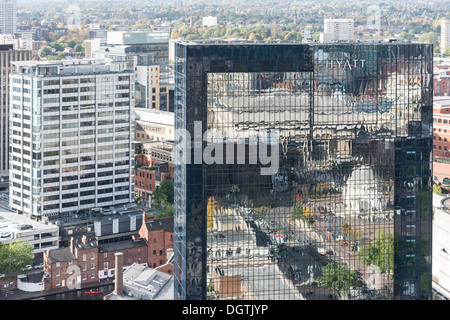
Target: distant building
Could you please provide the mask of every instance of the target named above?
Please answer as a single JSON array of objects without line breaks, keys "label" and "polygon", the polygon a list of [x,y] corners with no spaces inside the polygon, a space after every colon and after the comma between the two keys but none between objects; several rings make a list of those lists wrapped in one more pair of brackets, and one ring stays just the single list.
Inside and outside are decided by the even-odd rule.
[{"label": "distant building", "polygon": [[142,108],[167,111],[174,111],[170,108],[169,63],[169,40],[170,32],[164,31],[108,31],[107,35],[106,44],[91,43],[92,47],[88,50],[87,55],[96,58],[108,58],[118,61],[120,60],[127,61],[130,69],[134,71],[136,75],[135,96],[135,105]]},{"label": "distant building", "polygon": [[354,40],[354,19],[324,19],[324,33],[329,35],[324,36],[324,39],[328,41],[329,40],[333,41],[338,40]]},{"label": "distant building", "polygon": [[450,21],[446,20],[442,20],[444,21],[441,21],[441,41],[440,43],[441,55],[444,55],[448,47],[450,47]]},{"label": "distant building", "polygon": [[216,26],[217,24],[217,17],[209,16],[207,17],[203,17],[202,21],[202,25],[206,27]]},{"label": "distant building", "polygon": [[90,40],[85,40],[85,58],[92,58],[92,53],[95,51],[100,50],[101,46],[106,44],[106,41],[103,39],[88,39]]},{"label": "distant building", "polygon": [[17,0],[2,0],[0,3],[0,34],[15,34],[17,27],[16,23],[17,15]]}]

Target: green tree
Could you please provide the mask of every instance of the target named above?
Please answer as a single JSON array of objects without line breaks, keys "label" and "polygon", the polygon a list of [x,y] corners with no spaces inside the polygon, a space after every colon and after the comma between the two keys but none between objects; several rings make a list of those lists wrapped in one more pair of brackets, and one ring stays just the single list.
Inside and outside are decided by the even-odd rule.
[{"label": "green tree", "polygon": [[366,245],[362,246],[359,252],[359,258],[362,263],[367,264],[372,264],[378,266],[383,273],[390,274],[393,269],[394,259],[393,260],[394,240],[394,235],[383,230],[379,230],[377,234],[373,243]]},{"label": "green tree", "polygon": [[82,45],[80,44],[76,44],[74,47],[75,52],[84,52],[84,49]]},{"label": "green tree", "polygon": [[38,54],[41,59],[46,57],[52,54],[52,51],[50,47],[46,46],[45,46],[41,48],[40,48],[38,52]]},{"label": "green tree", "polygon": [[427,33],[421,34],[418,39],[419,42],[423,42],[432,44],[438,47],[439,41],[437,33],[433,32],[429,32]]},{"label": "green tree", "polygon": [[19,272],[23,270],[26,265],[31,265],[33,261],[33,252],[34,248],[26,241],[22,241],[19,239],[8,244],[2,244],[0,241],[0,273],[15,272]]},{"label": "green tree", "polygon": [[152,199],[157,199],[162,196],[165,195],[166,197],[166,201],[170,203],[171,204],[173,204],[174,200],[174,186],[171,180],[170,179],[166,179],[157,187],[156,188],[152,195]]},{"label": "green tree", "polygon": [[320,285],[324,287],[338,292],[341,290],[349,290],[350,288],[354,288],[360,285],[361,283],[359,280],[357,272],[355,270],[351,270],[347,265],[336,263],[333,262],[326,265],[322,270],[322,276],[317,279]]},{"label": "green tree", "polygon": [[441,193],[442,195],[442,188],[439,186],[435,184],[433,186],[433,192],[440,195]]},{"label": "green tree", "polygon": [[156,188],[152,195],[152,207],[153,207],[160,212],[154,217],[160,218],[161,217],[174,216],[174,186],[170,179],[167,179],[162,182],[160,186],[156,187]]}]

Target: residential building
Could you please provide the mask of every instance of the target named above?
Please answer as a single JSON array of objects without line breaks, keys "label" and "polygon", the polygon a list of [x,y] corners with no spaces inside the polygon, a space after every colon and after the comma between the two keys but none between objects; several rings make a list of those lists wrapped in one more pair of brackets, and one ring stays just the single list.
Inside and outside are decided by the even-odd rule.
[{"label": "residential building", "polygon": [[85,236],[81,242],[71,241],[71,246],[52,250],[47,250],[44,254],[43,262],[44,268],[44,286],[45,290],[56,288],[65,288],[74,289],[78,285],[93,282],[98,282],[99,278],[98,273],[98,259],[99,255],[98,244],[94,241],[89,241]]},{"label": "residential building", "polygon": [[341,40],[354,40],[354,19],[324,19],[324,34],[330,35],[329,37],[325,36],[325,39],[332,41]]},{"label": "residential building", "polygon": [[170,258],[173,254],[174,246],[174,226],[173,217],[168,217],[156,219],[151,216],[147,216],[145,212],[143,214],[143,222],[140,230],[139,231],[140,238],[144,239],[147,245],[147,262],[149,267],[154,268],[164,265]]},{"label": "residential building", "polygon": [[17,29],[17,21],[16,23],[17,15],[17,0],[2,0],[0,3],[0,34],[14,34]]},{"label": "residential building", "polygon": [[[397,41],[368,43],[354,42],[324,44],[182,41],[175,45],[175,168],[174,267],[176,299],[206,299],[210,290],[217,292],[216,299],[318,299],[335,296],[339,299],[431,299],[432,193],[431,189],[433,82],[432,45]],[[324,277],[336,267],[345,275],[355,275],[361,285],[350,285],[348,290],[332,291]],[[284,285],[267,285],[267,276],[281,272]],[[367,255],[385,240],[390,248],[374,257]],[[231,285],[219,285],[217,275],[230,278]]]},{"label": "residential building", "polygon": [[12,45],[0,45],[0,77],[1,81],[0,92],[0,189],[4,189],[7,188],[9,173],[9,161],[8,157],[9,153],[9,115],[13,105],[10,101],[10,93],[9,86],[10,88],[9,76],[13,69],[12,61],[22,61],[31,60],[31,51],[27,50],[14,50]]},{"label": "residential building", "polygon": [[126,63],[107,60],[68,60],[42,62],[32,61],[14,63],[15,69],[10,77],[12,110],[10,114],[10,206],[15,211],[39,218],[46,217],[56,219],[87,213],[94,208],[102,208],[134,202],[134,103],[133,99],[134,83],[134,72],[127,69]]},{"label": "residential building", "polygon": [[450,22],[447,20],[442,20],[441,23],[441,34],[440,45],[441,55],[444,55],[449,47],[450,47]]}]

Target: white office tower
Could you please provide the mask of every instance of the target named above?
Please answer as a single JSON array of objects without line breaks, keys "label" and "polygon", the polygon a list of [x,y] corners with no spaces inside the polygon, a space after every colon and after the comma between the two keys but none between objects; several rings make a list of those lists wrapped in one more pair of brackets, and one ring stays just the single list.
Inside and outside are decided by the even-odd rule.
[{"label": "white office tower", "polygon": [[9,153],[9,148],[8,144],[9,140],[8,136],[9,118],[9,114],[11,107],[9,99],[9,75],[13,69],[12,62],[15,61],[24,61],[32,59],[32,52],[28,50],[17,50],[13,49],[14,45],[12,44],[0,45],[0,189],[2,190],[8,188],[9,167],[8,169],[9,159],[8,155]]},{"label": "white office tower", "polygon": [[354,40],[354,19],[324,19],[324,39],[331,41],[342,40]]},{"label": "white office tower", "polygon": [[130,203],[134,198],[134,99],[132,93],[134,89],[134,72],[127,69],[127,62],[90,59],[84,60],[53,61],[43,62],[31,61],[14,63],[15,71],[10,77],[11,102],[18,106],[10,112],[10,205],[13,209],[28,215],[62,218],[79,213],[88,213],[90,209],[101,208]]},{"label": "white office tower", "polygon": [[16,5],[17,5],[15,0],[0,0],[0,34],[14,34],[16,31],[16,25],[17,9]]},{"label": "white office tower", "polygon": [[445,20],[441,21],[441,45],[440,43],[441,51],[441,55],[444,55],[448,47],[449,49],[450,45],[450,23],[448,20]]}]

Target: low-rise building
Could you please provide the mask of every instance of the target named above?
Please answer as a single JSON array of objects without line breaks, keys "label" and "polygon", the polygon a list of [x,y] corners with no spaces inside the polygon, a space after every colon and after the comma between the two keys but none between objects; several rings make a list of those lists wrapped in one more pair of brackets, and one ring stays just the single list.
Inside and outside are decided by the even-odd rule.
[{"label": "low-rise building", "polygon": [[45,290],[94,283],[101,280],[115,277],[116,268],[115,253],[122,253],[123,267],[127,268],[135,263],[149,266],[153,268],[161,267],[168,273],[173,273],[173,268],[168,270],[165,266],[173,254],[173,217],[157,219],[146,217],[145,211],[142,216],[143,222],[139,232],[135,232],[132,238],[113,242],[101,241],[83,236],[79,242],[72,239],[69,247],[50,250],[44,253],[44,276]]},{"label": "low-rise building", "polygon": [[139,234],[141,238],[145,239],[147,246],[147,262],[149,267],[154,268],[164,265],[170,258],[173,253],[174,243],[174,224],[173,217],[168,217],[156,219],[152,217],[147,217],[145,213],[144,214],[143,222]]},{"label": "low-rise building", "polygon": [[42,261],[42,253],[49,249],[51,250],[59,247],[59,230],[58,226],[33,219],[28,218],[26,215],[20,215],[8,209],[7,204],[4,200],[0,200],[0,242],[7,244],[11,242],[20,239],[20,241],[26,241],[34,247],[34,251],[35,261]]},{"label": "low-rise building", "polygon": [[89,241],[87,237],[83,237],[81,242],[76,243],[72,239],[70,246],[53,250],[49,250],[44,253],[43,263],[44,267],[44,281],[45,289],[62,288],[66,287],[70,289],[76,288],[77,285],[92,282],[98,281],[98,246],[96,241]]}]

